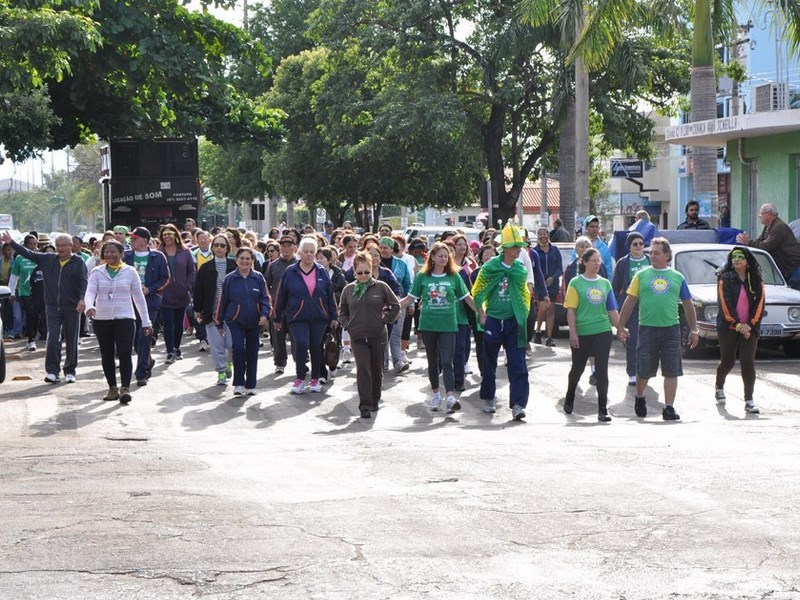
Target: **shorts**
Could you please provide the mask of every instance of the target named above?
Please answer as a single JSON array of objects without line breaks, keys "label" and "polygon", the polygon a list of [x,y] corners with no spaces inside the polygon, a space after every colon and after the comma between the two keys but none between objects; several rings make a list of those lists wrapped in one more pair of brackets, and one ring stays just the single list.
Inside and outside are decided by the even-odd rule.
[{"label": "shorts", "polygon": [[668,327],[656,327],[646,326],[640,324],[639,329],[637,369],[637,376],[643,379],[650,379],[658,373],[659,361],[661,366],[661,373],[663,377],[677,377],[682,376],[681,342],[680,325],[676,325]]},{"label": "shorts", "polygon": [[547,288],[547,293],[551,301],[554,302],[557,298],[557,297],[560,292],[560,284],[555,284]]}]

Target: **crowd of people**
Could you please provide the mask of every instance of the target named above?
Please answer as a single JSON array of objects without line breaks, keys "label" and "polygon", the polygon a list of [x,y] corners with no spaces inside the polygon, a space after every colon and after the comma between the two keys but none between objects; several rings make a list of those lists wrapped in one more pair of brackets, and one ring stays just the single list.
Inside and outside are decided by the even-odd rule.
[{"label": "crowd of people", "polygon": [[[348,222],[337,228],[329,220],[320,232],[311,227],[273,229],[260,241],[255,233],[231,227],[202,230],[190,219],[182,229],[167,223],[156,230],[120,226],[87,243],[61,234],[45,249],[34,231],[19,244],[2,233],[2,275],[16,293],[3,309],[20,312],[29,351],[37,351],[36,341],[46,340],[44,380],[52,384],[76,382],[80,337],[88,335],[89,323],[97,340],[108,390],[103,400],[130,403],[133,381],[139,389],[147,385],[156,363],[151,351],[163,337],[166,366],[183,359],[182,340],[192,334],[199,342],[198,351],[208,353],[215,383],[240,396],[257,393],[259,350],[268,343],[276,375],[283,374],[292,355],[295,371],[291,394],[320,393],[343,365],[355,360],[359,415],[368,420],[380,407],[385,371],[400,375],[408,370],[412,329],[418,349],[426,355],[430,410],[451,414],[461,409],[459,394],[465,390],[473,351],[481,375],[480,396],[485,414],[497,412],[496,377],[499,353],[502,348],[510,382],[508,404],[513,419],[524,420],[531,391],[526,361],[534,343],[554,347],[554,301],[562,296],[567,318],[572,365],[567,378],[563,412],[572,414],[580,377],[590,364],[590,384],[596,385],[598,421],[608,422],[608,364],[614,329],[625,344],[627,384],[635,388],[634,410],[638,418],[647,416],[646,385],[660,368],[664,379],[663,420],[679,420],[674,406],[678,379],[682,374],[679,304],[688,323],[690,347],[698,345],[696,314],[683,275],[670,267],[671,245],[642,216],[626,235],[627,252],[616,264],[599,232],[599,219],[592,214],[583,222],[585,234],[574,241],[574,259],[566,266],[546,227],[530,233],[509,223],[499,231],[486,228],[476,241],[455,230],[445,232],[429,249],[427,238],[406,239],[383,225],[377,233],[358,234]],[[764,287],[756,260],[747,246],[767,247],[784,234],[770,204],[761,209],[766,232],[757,240],[742,236],[719,274],[719,338],[721,358],[716,377],[715,401],[725,403],[724,384],[739,355],[747,412],[758,413],[753,394],[755,379],[754,359],[764,302]],[[795,275],[796,264],[788,261],[780,269]],[[687,207],[687,217],[698,227],[694,207]]]}]

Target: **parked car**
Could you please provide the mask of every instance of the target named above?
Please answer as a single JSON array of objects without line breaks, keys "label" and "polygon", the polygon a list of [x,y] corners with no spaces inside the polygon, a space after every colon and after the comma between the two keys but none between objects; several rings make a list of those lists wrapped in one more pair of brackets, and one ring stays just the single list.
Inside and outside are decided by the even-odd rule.
[{"label": "parked car", "polygon": [[[672,257],[671,266],[683,274],[686,279],[697,314],[700,344],[717,344],[716,322],[719,309],[717,302],[717,270],[724,265],[730,250],[735,246],[723,244],[672,244]],[[764,314],[760,329],[759,346],[782,347],[787,356],[800,357],[800,292],[789,287],[771,256],[766,251],[750,248],[760,264],[765,285],[765,303]],[[681,332],[684,349],[688,339],[689,329],[681,310]]]},{"label": "parked car", "polygon": [[[0,383],[4,382],[6,375],[6,357],[4,343],[2,333],[3,328],[2,317],[0,314]],[[0,300],[3,300],[11,296],[11,291],[9,287],[5,286],[0,286]]]}]

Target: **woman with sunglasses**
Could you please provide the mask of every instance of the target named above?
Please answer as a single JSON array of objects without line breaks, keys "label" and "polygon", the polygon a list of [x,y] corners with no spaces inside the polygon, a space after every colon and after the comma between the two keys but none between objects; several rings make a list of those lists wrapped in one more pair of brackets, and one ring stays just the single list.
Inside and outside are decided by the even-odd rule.
[{"label": "woman with sunglasses", "polygon": [[171,364],[182,357],[180,348],[183,332],[183,322],[186,309],[191,301],[190,293],[193,287],[196,276],[196,267],[190,251],[184,247],[180,234],[175,226],[171,224],[166,224],[159,233],[160,251],[166,256],[170,275],[169,281],[162,290],[161,314],[163,319],[164,337],[167,353],[166,364]]},{"label": "woman with sunglasses", "polygon": [[[636,231],[631,231],[626,238],[629,253],[620,259],[616,265],[613,277],[612,286],[618,306],[622,306],[627,295],[627,290],[634,275],[639,271],[650,266],[650,261],[644,251],[645,245],[644,235]],[[637,356],[639,312],[638,302],[628,321],[629,338],[626,343],[626,372],[628,376],[628,386],[636,386]]]},{"label": "woman with sunglasses", "polygon": [[759,335],[759,326],[764,313],[765,288],[759,264],[751,251],[745,247],[737,246],[732,249],[718,276],[718,304],[717,329],[720,352],[720,362],[716,374],[715,394],[717,403],[721,405],[725,404],[724,384],[727,376],[733,368],[738,350],[744,388],[745,408],[746,412],[757,415],[760,411],[753,399],[754,384],[756,376],[755,365],[755,357]]},{"label": "woman with sunglasses", "polygon": [[387,332],[386,325],[394,321],[400,310],[399,301],[388,285],[373,276],[373,258],[369,253],[361,251],[354,256],[353,267],[355,280],[344,288],[342,293],[339,313],[343,326],[349,327],[353,355],[355,359],[360,416],[365,419],[371,418],[371,413],[378,410],[381,393],[383,373],[383,360],[387,345]]},{"label": "woman with sunglasses", "polygon": [[227,274],[223,282],[219,301],[214,314],[214,322],[221,336],[226,336],[230,332],[233,362],[233,375],[234,395],[256,395],[257,366],[261,329],[267,326],[271,303],[264,276],[255,268],[256,260],[254,250],[243,246],[236,253],[236,269]]},{"label": "woman with sunglasses", "polygon": [[225,386],[232,375],[232,338],[229,328],[223,324],[224,335],[213,323],[213,315],[220,300],[225,277],[237,267],[236,261],[228,256],[230,249],[230,244],[227,236],[218,233],[213,239],[211,245],[212,259],[204,263],[198,271],[194,289],[194,300],[195,318],[198,323],[206,325],[206,330],[209,346],[217,375],[216,385]]}]

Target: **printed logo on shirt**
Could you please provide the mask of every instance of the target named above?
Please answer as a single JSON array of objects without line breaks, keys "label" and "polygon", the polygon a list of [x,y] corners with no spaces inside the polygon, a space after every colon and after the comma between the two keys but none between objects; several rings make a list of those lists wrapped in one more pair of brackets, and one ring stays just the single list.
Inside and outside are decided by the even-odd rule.
[{"label": "printed logo on shirt", "polygon": [[428,287],[428,306],[431,308],[444,308],[450,305],[447,296],[447,290],[449,286],[437,282],[427,283]]},{"label": "printed logo on shirt", "polygon": [[670,289],[670,283],[668,279],[664,277],[655,277],[650,283],[650,287],[652,291],[656,294],[660,295],[668,293]]},{"label": "printed logo on shirt", "polygon": [[508,277],[504,277],[501,282],[499,290],[498,289],[498,294],[501,298],[505,298],[509,296],[508,285]]},{"label": "printed logo on shirt", "polygon": [[599,305],[604,303],[605,299],[605,294],[603,290],[599,288],[595,287],[588,287],[585,293],[586,298],[588,302],[594,305]]}]

